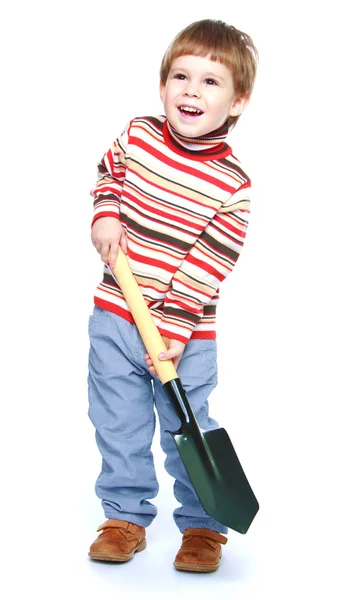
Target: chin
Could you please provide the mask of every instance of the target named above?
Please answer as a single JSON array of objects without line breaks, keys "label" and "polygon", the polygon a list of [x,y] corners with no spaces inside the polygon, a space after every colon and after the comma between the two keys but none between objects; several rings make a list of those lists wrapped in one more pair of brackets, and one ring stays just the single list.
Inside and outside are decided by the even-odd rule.
[{"label": "chin", "polygon": [[171,126],[172,125],[176,131],[182,135],[189,137],[200,137],[204,135],[210,131],[205,124],[195,123],[184,124],[184,123],[176,121],[174,125],[170,119]]}]

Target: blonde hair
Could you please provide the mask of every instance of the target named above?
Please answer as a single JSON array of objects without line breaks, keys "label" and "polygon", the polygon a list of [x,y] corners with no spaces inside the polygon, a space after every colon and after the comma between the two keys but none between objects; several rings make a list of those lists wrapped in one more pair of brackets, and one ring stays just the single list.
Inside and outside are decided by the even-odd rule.
[{"label": "blonde hair", "polygon": [[[189,55],[208,57],[212,60],[223,64],[231,71],[233,78],[235,93],[237,97],[250,96],[252,92],[256,76],[258,57],[258,53],[250,36],[223,22],[218,20],[205,19],[191,24],[184,29],[176,36],[163,57],[160,70],[161,83],[165,85],[173,61],[180,56]],[[240,116],[228,117],[228,127],[233,128]]]}]

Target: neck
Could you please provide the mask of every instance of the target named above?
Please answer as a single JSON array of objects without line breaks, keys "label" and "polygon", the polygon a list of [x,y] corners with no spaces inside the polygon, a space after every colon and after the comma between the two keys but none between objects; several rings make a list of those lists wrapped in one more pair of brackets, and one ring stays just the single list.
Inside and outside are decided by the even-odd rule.
[{"label": "neck", "polygon": [[172,127],[167,120],[168,129],[171,136],[176,142],[186,149],[190,151],[195,151],[208,150],[215,147],[224,142],[227,136],[228,132],[228,127],[226,123],[219,128],[202,136],[196,138],[184,136],[179,133]]}]

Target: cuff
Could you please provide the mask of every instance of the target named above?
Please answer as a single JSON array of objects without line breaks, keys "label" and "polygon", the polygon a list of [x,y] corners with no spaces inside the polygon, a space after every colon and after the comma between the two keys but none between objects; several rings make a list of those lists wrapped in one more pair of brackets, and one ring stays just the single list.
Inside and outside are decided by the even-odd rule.
[{"label": "cuff", "polygon": [[113,217],[119,220],[119,214],[116,212],[111,211],[107,212],[107,211],[105,212],[100,212],[95,214],[92,221],[91,226],[92,227],[95,222],[100,218],[105,217]]}]

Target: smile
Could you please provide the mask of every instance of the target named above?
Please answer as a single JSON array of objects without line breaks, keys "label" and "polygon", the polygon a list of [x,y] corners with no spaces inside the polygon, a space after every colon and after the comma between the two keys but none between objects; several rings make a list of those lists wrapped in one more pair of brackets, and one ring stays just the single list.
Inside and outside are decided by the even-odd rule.
[{"label": "smile", "polygon": [[183,116],[192,118],[201,116],[204,112],[194,107],[185,105],[182,105],[178,107],[179,112],[183,115]]}]

